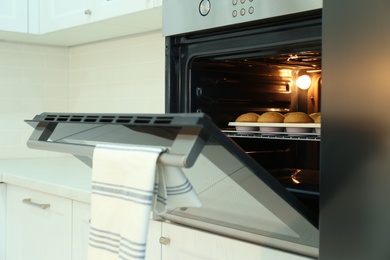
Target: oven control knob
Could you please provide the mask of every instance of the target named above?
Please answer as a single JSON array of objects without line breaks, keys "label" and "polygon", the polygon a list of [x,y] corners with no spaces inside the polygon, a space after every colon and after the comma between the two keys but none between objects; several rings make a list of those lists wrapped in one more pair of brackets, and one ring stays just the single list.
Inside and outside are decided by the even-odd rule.
[{"label": "oven control knob", "polygon": [[208,12],[209,14],[211,8],[211,4],[209,0],[202,0],[199,5],[199,11],[202,16],[204,16],[208,15]]}]

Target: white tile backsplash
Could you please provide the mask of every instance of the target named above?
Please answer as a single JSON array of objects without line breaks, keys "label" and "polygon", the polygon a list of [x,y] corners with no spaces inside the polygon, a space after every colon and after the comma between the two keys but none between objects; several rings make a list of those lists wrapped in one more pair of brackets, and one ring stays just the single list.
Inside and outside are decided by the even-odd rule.
[{"label": "white tile backsplash", "polygon": [[35,115],[43,112],[79,112],[102,113],[164,113],[165,102],[164,69],[165,42],[160,31],[72,47],[71,48],[0,42],[0,159],[35,157],[45,157],[62,156],[64,154],[28,149],[26,143],[33,129],[23,121],[31,118]]},{"label": "white tile backsplash", "polygon": [[[165,63],[165,41],[160,31],[156,32],[74,47],[70,49],[71,64],[70,77],[70,85],[71,93],[70,102],[71,112],[77,112],[148,113],[163,113],[164,109],[165,87],[164,83]],[[148,101],[153,97],[153,102]]]}]

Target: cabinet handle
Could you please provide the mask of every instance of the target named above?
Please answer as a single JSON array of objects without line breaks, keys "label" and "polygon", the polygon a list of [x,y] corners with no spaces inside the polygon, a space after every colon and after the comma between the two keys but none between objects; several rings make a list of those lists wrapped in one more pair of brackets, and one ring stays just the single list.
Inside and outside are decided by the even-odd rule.
[{"label": "cabinet handle", "polygon": [[50,204],[43,204],[32,202],[31,198],[25,198],[27,199],[23,199],[23,203],[24,203],[34,206],[42,208],[42,209],[46,209],[50,207]]},{"label": "cabinet handle", "polygon": [[93,12],[89,9],[87,9],[84,11],[85,15],[91,15],[92,13]]},{"label": "cabinet handle", "polygon": [[160,237],[159,241],[160,243],[160,244],[164,245],[168,245],[170,242],[170,238],[164,237]]}]

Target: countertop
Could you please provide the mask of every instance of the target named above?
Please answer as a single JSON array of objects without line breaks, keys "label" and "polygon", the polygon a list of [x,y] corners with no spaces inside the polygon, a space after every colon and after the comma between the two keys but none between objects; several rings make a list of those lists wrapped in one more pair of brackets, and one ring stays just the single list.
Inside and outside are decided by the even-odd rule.
[{"label": "countertop", "polygon": [[16,159],[0,160],[0,182],[17,185],[21,187],[27,188],[79,201],[86,203],[90,203],[91,180],[91,168],[76,158],[68,157],[63,158],[45,158],[23,159]]}]

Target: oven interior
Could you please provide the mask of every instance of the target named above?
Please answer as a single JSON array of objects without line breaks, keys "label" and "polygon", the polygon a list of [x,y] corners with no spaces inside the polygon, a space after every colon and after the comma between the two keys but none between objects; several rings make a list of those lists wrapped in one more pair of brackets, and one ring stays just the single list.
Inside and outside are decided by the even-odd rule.
[{"label": "oven interior", "polygon": [[[310,113],[320,111],[321,65],[321,50],[313,51],[308,50],[297,53],[285,53],[262,57],[250,56],[257,54],[242,54],[237,58],[221,56],[202,57],[196,58],[191,62],[190,71],[190,110],[196,112],[204,112],[213,118],[214,122],[223,129],[228,122],[232,122],[240,115],[247,112],[255,112],[260,114],[267,111],[277,111],[283,113],[294,111],[300,111]],[[311,78],[312,83],[309,89],[303,90],[297,87],[296,82],[299,76],[306,74]]]},{"label": "oven interior", "polygon": [[[229,122],[234,122],[239,115],[249,112],[261,114],[268,111],[276,111],[283,114],[296,111],[304,112],[308,114],[321,111],[321,50],[308,50],[306,51],[276,54],[269,56],[257,56],[259,53],[234,55],[226,55],[195,58],[191,63],[190,70],[190,111],[195,112],[203,112],[210,116],[217,125],[224,131],[248,154],[266,169],[315,213],[318,214],[319,188],[319,155],[320,143],[318,139],[313,140],[302,138],[291,140],[284,138],[262,138],[256,135],[234,132],[235,128],[228,126]],[[311,79],[311,86],[307,89],[298,88],[296,82],[300,75],[308,75]],[[228,131],[233,129],[233,134]]]}]

